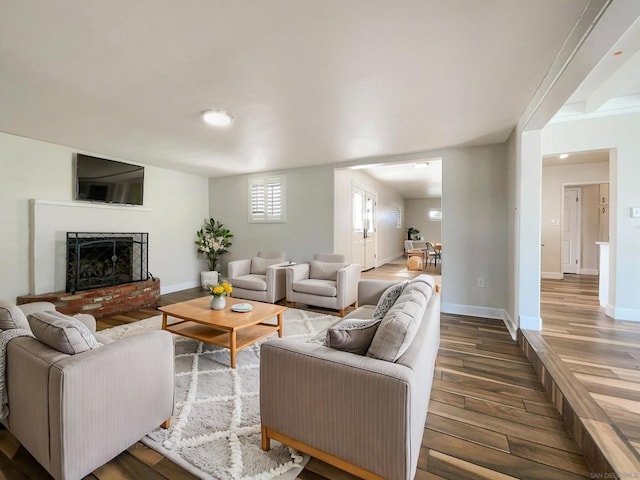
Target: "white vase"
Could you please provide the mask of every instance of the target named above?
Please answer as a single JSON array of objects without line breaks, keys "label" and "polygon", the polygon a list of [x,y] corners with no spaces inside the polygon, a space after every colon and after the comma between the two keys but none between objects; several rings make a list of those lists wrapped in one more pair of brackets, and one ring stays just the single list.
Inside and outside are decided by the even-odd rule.
[{"label": "white vase", "polygon": [[216,271],[202,271],[200,275],[201,275],[201,287],[206,289],[207,285],[216,285],[218,282],[218,272]]},{"label": "white vase", "polygon": [[225,309],[226,301],[224,296],[213,296],[212,294],[210,302],[210,308],[213,310],[221,310]]}]

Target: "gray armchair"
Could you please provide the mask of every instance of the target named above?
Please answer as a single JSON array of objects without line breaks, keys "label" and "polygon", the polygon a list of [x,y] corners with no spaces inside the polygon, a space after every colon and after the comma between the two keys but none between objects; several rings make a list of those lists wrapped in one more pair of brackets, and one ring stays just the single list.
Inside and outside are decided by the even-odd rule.
[{"label": "gray armchair", "polygon": [[346,307],[357,303],[357,290],[362,266],[358,264],[344,264],[344,255],[326,254],[317,254],[312,262],[289,266],[286,270],[286,301],[294,306],[298,302],[308,305],[338,310],[342,318]]},{"label": "gray armchair", "polygon": [[285,297],[286,293],[284,268],[278,268],[289,264],[286,253],[279,252],[259,251],[257,257],[232,261],[228,265],[228,273],[229,281],[233,287],[232,297],[264,302],[269,303],[275,303]]}]

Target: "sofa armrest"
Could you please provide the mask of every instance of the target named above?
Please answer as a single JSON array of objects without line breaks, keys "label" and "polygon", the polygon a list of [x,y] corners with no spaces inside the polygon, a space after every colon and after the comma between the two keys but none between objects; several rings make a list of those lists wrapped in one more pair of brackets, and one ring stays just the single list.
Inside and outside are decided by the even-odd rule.
[{"label": "sofa armrest", "polygon": [[287,299],[293,298],[293,283],[301,280],[308,279],[310,271],[310,267],[309,263],[301,263],[286,267],[286,293]]},{"label": "sofa armrest", "polygon": [[232,283],[233,279],[241,276],[250,274],[251,259],[242,259],[229,262],[227,267],[228,271],[229,282]]},{"label": "sofa armrest", "polygon": [[144,332],[77,355],[67,356],[51,366],[49,381],[49,409],[50,423],[51,473],[57,478],[81,478],[116,455],[155,428],[172,415],[174,403],[174,345],[173,336],[167,332],[158,330]]},{"label": "sofa armrest", "polygon": [[361,273],[362,267],[360,264],[350,264],[337,271],[337,309],[341,310],[348,306],[357,302],[358,284]]},{"label": "sofa armrest", "polygon": [[370,471],[390,480],[405,479],[410,457],[408,453],[411,387],[414,374],[413,370],[405,366],[331,349],[323,346],[289,339],[266,341],[261,347],[260,386],[261,419],[263,428],[274,431]]},{"label": "sofa armrest", "polygon": [[397,281],[379,280],[366,279],[364,280],[360,280],[358,284],[358,302],[359,306],[366,305],[377,305],[380,297],[388,287],[398,283]]},{"label": "sofa armrest", "polygon": [[266,269],[267,297],[267,301],[270,303],[274,303],[286,296],[286,267],[290,265],[288,261],[269,266]]}]

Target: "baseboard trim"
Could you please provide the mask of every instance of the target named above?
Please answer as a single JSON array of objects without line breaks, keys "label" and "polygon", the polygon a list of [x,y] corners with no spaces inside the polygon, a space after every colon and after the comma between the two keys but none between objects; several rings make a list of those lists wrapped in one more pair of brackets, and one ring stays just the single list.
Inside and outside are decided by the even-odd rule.
[{"label": "baseboard trim", "polygon": [[[160,293],[162,295],[179,291],[197,287],[200,286],[200,282],[195,280],[194,281],[186,282],[164,286],[161,286]],[[204,292],[203,295],[204,297]]]},{"label": "baseboard trim", "polygon": [[640,322],[640,310],[636,309],[619,308],[613,307],[613,319],[618,320]]},{"label": "baseboard trim", "polygon": [[380,261],[381,262],[376,262],[375,265],[376,268],[381,266],[387,263],[389,263],[400,258],[404,257],[404,253],[398,253],[400,254],[395,254]]},{"label": "baseboard trim", "polygon": [[599,270],[597,269],[580,269],[580,270],[579,274],[584,275],[599,275]]},{"label": "baseboard trim", "polygon": [[510,334],[514,340],[517,338],[517,326],[506,310],[498,308],[467,305],[444,303],[441,306],[441,312],[443,313],[468,316],[484,318],[498,319],[503,321]]},{"label": "baseboard trim", "polygon": [[611,305],[608,304],[604,306],[605,310],[605,315],[613,319],[615,314],[615,307]]},{"label": "baseboard trim", "polygon": [[562,280],[563,278],[563,273],[555,272],[541,272],[541,278],[545,279],[549,279]]}]

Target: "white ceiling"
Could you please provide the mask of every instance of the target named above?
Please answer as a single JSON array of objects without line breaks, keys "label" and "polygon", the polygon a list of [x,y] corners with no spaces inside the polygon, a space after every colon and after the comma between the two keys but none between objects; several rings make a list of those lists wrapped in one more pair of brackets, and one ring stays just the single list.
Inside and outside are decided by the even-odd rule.
[{"label": "white ceiling", "polygon": [[543,166],[547,167],[550,166],[557,166],[575,164],[596,163],[609,161],[609,150],[592,150],[594,151],[580,152],[573,152],[569,154],[569,157],[562,159],[557,155],[549,155],[543,157]]},{"label": "white ceiling", "polygon": [[[366,173],[384,183],[392,188],[405,199],[430,198],[440,198],[442,195],[442,158],[431,158],[417,159],[409,163],[396,163],[372,166],[361,169]],[[426,165],[426,168],[416,168],[416,165]]]},{"label": "white ceiling", "polygon": [[621,37],[593,71],[587,76],[580,86],[571,96],[551,122],[567,121],[585,118],[640,112],[640,19],[637,19],[630,29]]},{"label": "white ceiling", "polygon": [[[106,156],[212,176],[339,162],[361,158],[424,151],[456,145],[474,145],[505,141],[589,0],[410,0],[394,1],[346,0],[186,0],[89,1],[3,0],[0,18],[0,131],[61,144]],[[234,114],[235,122],[228,130],[216,130],[201,122],[200,111],[222,107]]]}]

